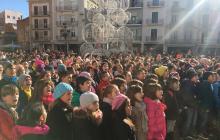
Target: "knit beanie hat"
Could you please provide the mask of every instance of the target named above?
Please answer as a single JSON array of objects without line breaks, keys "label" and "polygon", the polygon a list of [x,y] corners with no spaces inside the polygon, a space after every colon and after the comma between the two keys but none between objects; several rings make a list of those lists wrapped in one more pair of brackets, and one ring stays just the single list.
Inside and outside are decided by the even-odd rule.
[{"label": "knit beanie hat", "polygon": [[23,74],[19,76],[18,80],[18,84],[19,86],[23,86],[25,81],[27,77],[30,77],[31,79],[31,76],[27,74]]},{"label": "knit beanie hat", "polygon": [[63,96],[66,92],[71,91],[72,93],[73,89],[72,86],[66,83],[62,82],[60,83],[55,87],[54,94],[53,95],[55,99],[57,99]]},{"label": "knit beanie hat", "polygon": [[166,66],[162,66],[164,65],[160,66],[160,67],[155,69],[155,74],[156,74],[161,77],[165,74],[164,73],[168,70],[168,67]]},{"label": "knit beanie hat", "polygon": [[52,72],[54,71],[54,66],[52,65],[50,65],[44,68],[46,69],[44,70]]},{"label": "knit beanie hat", "polygon": [[208,77],[211,75],[213,75],[213,72],[209,71],[206,71],[203,75],[203,80],[208,80]]},{"label": "knit beanie hat", "polygon": [[191,68],[186,72],[187,78],[192,79],[193,77],[198,75],[196,71],[194,70],[196,69]]},{"label": "knit beanie hat", "polygon": [[88,91],[88,92],[83,93],[80,97],[80,105],[82,108],[86,107],[91,104],[95,102],[99,102],[99,98],[98,97],[95,93],[91,92]]},{"label": "knit beanie hat", "polygon": [[112,110],[116,110],[120,108],[120,107],[127,98],[128,100],[128,97],[122,94],[117,95],[113,100],[112,103]]},{"label": "knit beanie hat", "polygon": [[59,64],[57,69],[59,74],[61,72],[62,72],[67,70],[66,66],[63,64]]}]

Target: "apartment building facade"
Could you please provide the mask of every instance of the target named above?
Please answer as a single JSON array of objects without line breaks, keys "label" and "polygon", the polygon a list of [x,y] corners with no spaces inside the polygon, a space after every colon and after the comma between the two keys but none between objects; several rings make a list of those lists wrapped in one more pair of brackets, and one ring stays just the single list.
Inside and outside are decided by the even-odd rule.
[{"label": "apartment building facade", "polygon": [[[198,52],[204,48],[212,48],[216,51],[220,45],[220,32],[219,28],[220,14],[220,0],[207,0],[203,3],[199,0],[130,0],[130,7],[128,10],[131,14],[131,18],[127,25],[133,32],[133,49],[142,52],[150,52],[148,51],[161,52],[186,51],[190,49]],[[49,46],[59,48],[65,47],[78,48],[83,43],[82,36],[82,30],[85,25],[86,19],[85,4],[86,0],[29,0],[29,4],[30,16],[29,20],[31,28],[31,43],[34,46]]]},{"label": "apartment building facade", "polygon": [[220,1],[216,0],[205,1],[197,0],[130,0],[130,6],[129,10],[131,13],[131,19],[127,25],[133,32],[134,36],[134,49],[144,52],[154,51],[155,52],[169,52],[186,51],[190,49],[196,52],[200,52],[205,49],[209,47],[208,51],[212,50],[216,52],[220,46],[220,32],[219,28],[220,18]]},{"label": "apartment building facade", "polygon": [[22,19],[17,21],[17,40],[18,44],[24,47],[26,47],[30,46],[30,36],[31,38],[30,33],[29,19],[28,17],[24,19]]},{"label": "apartment building facade", "polygon": [[17,28],[17,20],[23,19],[22,18],[22,13],[21,13],[17,11],[7,10],[3,10],[5,11],[0,12],[0,32],[5,32],[5,28],[6,24],[8,24],[12,25],[13,29],[16,30]]},{"label": "apartment building facade", "polygon": [[82,0],[30,0],[29,3],[30,22],[31,30],[30,29],[31,35],[31,41],[32,47],[59,48],[63,48],[68,46],[70,47],[75,46],[79,47],[80,44],[82,44],[81,36],[81,32],[83,27],[82,21],[84,18],[84,1]]},{"label": "apartment building facade", "polygon": [[30,0],[29,3],[29,14],[30,32],[30,38],[31,46],[29,47],[44,47],[51,46],[52,37],[53,33],[52,24],[53,26],[52,19],[52,0]]}]

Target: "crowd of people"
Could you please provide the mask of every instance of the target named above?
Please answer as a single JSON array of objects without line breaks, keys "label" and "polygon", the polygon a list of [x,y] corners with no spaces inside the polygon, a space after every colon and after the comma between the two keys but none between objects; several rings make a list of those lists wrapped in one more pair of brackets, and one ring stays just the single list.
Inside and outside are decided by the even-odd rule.
[{"label": "crowd of people", "polygon": [[48,50],[37,50],[30,52],[26,52],[21,50],[13,52],[0,52],[0,140],[106,140],[207,140],[218,140],[220,133],[220,61],[216,58],[206,57],[202,56],[194,57],[189,55],[180,57],[159,54],[155,55],[138,55],[124,54],[112,55],[108,57],[88,55],[82,56],[74,54]]}]

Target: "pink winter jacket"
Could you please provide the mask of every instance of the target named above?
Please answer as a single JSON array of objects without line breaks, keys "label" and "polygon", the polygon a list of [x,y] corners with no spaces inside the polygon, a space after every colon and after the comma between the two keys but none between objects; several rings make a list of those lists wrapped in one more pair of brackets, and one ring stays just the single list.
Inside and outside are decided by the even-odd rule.
[{"label": "pink winter jacket", "polygon": [[147,140],[165,140],[166,134],[166,126],[165,115],[164,111],[166,110],[166,105],[165,105],[162,103],[157,102],[149,98],[145,97],[144,100],[145,103],[147,107],[146,110],[148,118],[148,125]]}]

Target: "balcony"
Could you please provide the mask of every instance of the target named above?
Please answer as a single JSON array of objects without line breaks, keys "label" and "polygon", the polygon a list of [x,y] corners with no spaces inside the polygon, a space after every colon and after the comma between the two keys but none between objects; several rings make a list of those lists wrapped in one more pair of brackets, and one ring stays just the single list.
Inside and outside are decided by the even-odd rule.
[{"label": "balcony", "polygon": [[138,35],[134,36],[133,37],[133,38],[135,42],[139,42],[142,41],[142,36],[136,36]]},{"label": "balcony", "polygon": [[150,36],[147,36],[146,38],[146,42],[158,43],[162,41],[162,36],[158,36],[157,38],[154,38]]},{"label": "balcony", "polygon": [[178,5],[173,5],[171,9],[171,12],[176,13],[177,12],[181,12],[185,10],[185,9],[181,7]]},{"label": "balcony", "polygon": [[166,43],[171,44],[192,44],[196,43],[196,41],[191,39],[170,39],[166,41]]},{"label": "balcony", "polygon": [[79,8],[76,6],[67,5],[65,6],[58,6],[57,5],[56,10],[60,12],[65,12],[77,10]]},{"label": "balcony", "polygon": [[142,20],[131,20],[129,21],[128,21],[127,25],[132,26],[141,26],[142,24]]},{"label": "balcony", "polygon": [[63,27],[65,23],[66,26],[77,26],[78,25],[78,21],[75,21],[66,20],[62,21],[56,21],[56,25],[59,27]]},{"label": "balcony", "polygon": [[42,11],[37,11],[39,12],[34,13],[36,12],[32,12],[32,16],[35,17],[49,16],[50,16],[49,11],[46,12]]},{"label": "balcony", "polygon": [[164,24],[164,20],[163,19],[159,19],[156,23],[155,20],[153,23],[152,19],[147,19],[146,22],[147,25],[154,26],[159,26]]},{"label": "balcony", "polygon": [[143,6],[143,2],[133,2],[135,1],[131,2],[129,9],[130,8],[131,9],[138,8],[142,8]]},{"label": "balcony", "polygon": [[34,37],[33,40],[36,41],[40,41],[38,42],[45,41],[49,41],[49,37],[47,36],[39,36],[39,38]]},{"label": "balcony", "polygon": [[63,36],[57,35],[56,38],[58,41],[72,41],[76,41],[78,39],[77,36],[73,37],[69,36],[66,38],[66,40],[65,39]]},{"label": "balcony", "polygon": [[32,25],[32,29],[37,30],[49,30],[50,28],[49,29],[50,25],[46,24],[48,25],[41,24],[38,24],[38,26]]},{"label": "balcony", "polygon": [[148,7],[153,8],[159,8],[164,6],[165,5],[165,1],[154,2],[152,1],[148,1],[147,4]]}]

